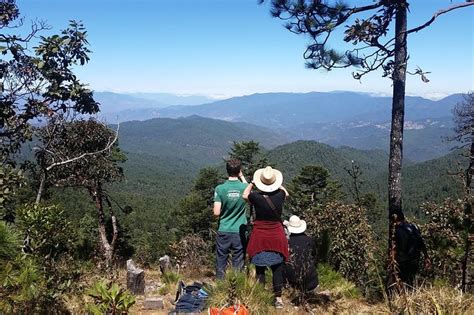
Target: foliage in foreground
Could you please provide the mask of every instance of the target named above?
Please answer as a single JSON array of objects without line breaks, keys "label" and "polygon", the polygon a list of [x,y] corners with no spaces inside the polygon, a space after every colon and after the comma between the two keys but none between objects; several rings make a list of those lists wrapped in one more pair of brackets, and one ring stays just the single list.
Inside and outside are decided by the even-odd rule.
[{"label": "foliage in foreground", "polygon": [[95,315],[110,314],[114,315],[121,314],[127,314],[129,310],[135,303],[135,298],[132,294],[120,287],[115,283],[107,283],[104,281],[97,281],[91,288],[86,291],[87,295],[93,298],[93,303],[88,303],[87,306],[88,311]]},{"label": "foliage in foreground", "polygon": [[375,249],[372,235],[372,231],[371,227],[368,223],[364,210],[354,205],[346,205],[336,202],[330,202],[320,209],[316,208],[307,217],[310,233],[322,242],[319,256],[324,258],[327,254],[327,262],[334,268],[348,279],[355,282],[359,287],[365,287],[366,283],[373,280],[369,272],[371,263],[370,258]]},{"label": "foliage in foreground", "polygon": [[319,264],[317,269],[319,280],[319,288],[322,292],[328,290],[337,297],[356,298],[360,298],[362,295],[360,291],[353,282],[347,280],[339,273],[333,270],[329,265],[325,264]]},{"label": "foliage in foreground", "polygon": [[[16,225],[8,226],[2,222],[0,226],[0,238],[4,243],[0,252],[0,282],[2,286],[0,290],[0,312],[13,313],[42,313],[46,309],[50,313],[62,313],[66,311],[66,305],[64,301],[64,296],[72,291],[80,273],[78,265],[72,259],[71,255],[73,240],[70,223],[66,220],[64,212],[56,206],[41,206],[27,205],[17,209],[17,219]],[[26,235],[22,251],[19,235]]]},{"label": "foliage in foreground", "polygon": [[221,308],[235,304],[244,304],[252,314],[269,314],[271,309],[273,306],[273,296],[272,291],[267,289],[253,278],[247,276],[245,273],[231,270],[226,273],[224,280],[218,280],[215,285],[208,288],[209,293],[208,304],[210,306]]},{"label": "foliage in foreground", "polygon": [[428,203],[422,204],[422,209],[428,218],[427,223],[421,226],[432,261],[433,270],[431,276],[448,281],[453,287],[461,283],[462,261],[464,257],[464,241],[466,237],[466,232],[464,223],[467,218],[464,212],[464,204],[463,200],[453,200],[448,198],[442,204]]},{"label": "foliage in foreground", "polygon": [[176,290],[176,286],[179,280],[181,280],[182,276],[178,273],[176,273],[172,271],[166,271],[161,275],[161,279],[165,285],[160,288],[159,291],[160,295],[165,295]]}]

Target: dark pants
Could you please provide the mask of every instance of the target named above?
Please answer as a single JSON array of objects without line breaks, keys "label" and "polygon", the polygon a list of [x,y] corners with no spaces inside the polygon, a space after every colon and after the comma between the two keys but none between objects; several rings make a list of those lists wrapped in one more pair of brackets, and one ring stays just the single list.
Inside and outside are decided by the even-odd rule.
[{"label": "dark pants", "polygon": [[398,263],[400,280],[404,283],[411,287],[413,287],[416,274],[417,274],[419,265],[419,261],[417,260],[410,260],[412,261],[400,262]]},{"label": "dark pants", "polygon": [[225,270],[227,266],[229,253],[232,253],[232,267],[239,270],[242,270],[244,263],[244,249],[242,243],[241,237],[239,233],[221,232],[217,232],[216,245],[216,277],[220,279],[224,278]]},{"label": "dark pants", "polygon": [[[284,283],[283,272],[283,263],[279,263],[281,264],[273,265],[270,267],[272,271],[272,280],[274,293],[275,297],[281,297],[282,289]],[[256,266],[256,275],[257,281],[258,281],[263,284],[265,284],[265,272],[267,268],[266,266]]]},{"label": "dark pants", "polygon": [[315,266],[316,263],[313,261],[309,261],[308,264],[305,264],[300,260],[301,265],[297,266],[290,264],[284,264],[283,271],[284,281],[294,288],[299,290],[304,293],[305,292],[309,292],[313,290],[318,286],[319,282],[318,277]]}]

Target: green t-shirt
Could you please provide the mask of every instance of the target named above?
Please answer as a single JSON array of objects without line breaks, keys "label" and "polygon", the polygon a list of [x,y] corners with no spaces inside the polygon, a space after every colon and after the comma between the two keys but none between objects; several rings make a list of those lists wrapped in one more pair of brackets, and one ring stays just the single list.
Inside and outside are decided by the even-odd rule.
[{"label": "green t-shirt", "polygon": [[242,194],[248,184],[242,182],[238,180],[228,180],[215,188],[214,201],[222,203],[221,212],[219,219],[219,224],[218,231],[223,232],[231,232],[238,233],[241,225],[247,224],[246,211],[246,202],[242,199]]}]

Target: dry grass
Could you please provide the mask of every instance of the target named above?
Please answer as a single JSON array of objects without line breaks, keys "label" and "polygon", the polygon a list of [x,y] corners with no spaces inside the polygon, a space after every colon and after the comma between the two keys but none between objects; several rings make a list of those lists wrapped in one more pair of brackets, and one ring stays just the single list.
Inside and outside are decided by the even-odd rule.
[{"label": "dry grass", "polygon": [[464,294],[460,291],[447,287],[421,287],[409,292],[395,296],[391,304],[391,311],[395,313],[406,314],[474,314],[474,296],[469,294]]},{"label": "dry grass", "polygon": [[272,291],[267,289],[259,283],[252,277],[248,277],[245,273],[231,270],[226,273],[225,279],[218,281],[213,285],[209,287],[210,294],[208,300],[208,305],[219,308],[232,305],[232,301],[229,301],[229,297],[234,296],[234,303],[244,304],[252,314],[270,314],[273,310],[273,296]]}]

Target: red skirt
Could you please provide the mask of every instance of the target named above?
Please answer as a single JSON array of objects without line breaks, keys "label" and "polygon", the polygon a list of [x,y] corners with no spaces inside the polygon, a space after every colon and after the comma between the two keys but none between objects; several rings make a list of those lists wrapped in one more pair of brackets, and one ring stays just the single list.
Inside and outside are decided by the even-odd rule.
[{"label": "red skirt", "polygon": [[289,256],[288,244],[282,223],[279,221],[264,221],[258,220],[253,222],[253,228],[250,237],[247,249],[247,252],[251,258],[257,254],[264,251],[271,251],[279,253],[284,257],[285,261],[287,261]]}]

